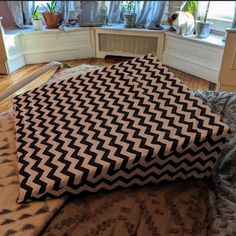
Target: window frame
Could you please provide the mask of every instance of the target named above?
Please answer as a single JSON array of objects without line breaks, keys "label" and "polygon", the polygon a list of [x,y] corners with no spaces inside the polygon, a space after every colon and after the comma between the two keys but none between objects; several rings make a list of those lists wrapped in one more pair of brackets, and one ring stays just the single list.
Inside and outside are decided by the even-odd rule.
[{"label": "window frame", "polygon": [[210,18],[207,20],[213,23],[212,26],[212,30],[213,32],[221,34],[222,33],[224,34],[226,30],[226,29],[231,27],[233,21],[224,19],[222,18]]}]

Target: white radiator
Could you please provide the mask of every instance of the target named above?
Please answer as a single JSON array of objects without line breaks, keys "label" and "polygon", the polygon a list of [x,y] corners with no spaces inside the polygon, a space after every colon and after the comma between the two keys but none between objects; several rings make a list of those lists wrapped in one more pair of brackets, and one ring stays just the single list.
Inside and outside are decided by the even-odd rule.
[{"label": "white radiator", "polygon": [[140,56],[146,54],[151,53],[158,57],[158,59],[161,59],[163,45],[163,41],[164,33],[161,31],[148,30],[138,29],[113,29],[110,27],[104,27],[100,28],[96,27],[95,30],[96,54],[96,58],[103,58],[108,55],[127,56],[133,57],[134,56]]},{"label": "white radiator", "polygon": [[156,54],[157,50],[158,42],[158,38],[138,36],[121,35],[105,34],[99,34],[99,48],[101,51],[110,52],[119,52],[123,53],[144,54],[148,52]]}]

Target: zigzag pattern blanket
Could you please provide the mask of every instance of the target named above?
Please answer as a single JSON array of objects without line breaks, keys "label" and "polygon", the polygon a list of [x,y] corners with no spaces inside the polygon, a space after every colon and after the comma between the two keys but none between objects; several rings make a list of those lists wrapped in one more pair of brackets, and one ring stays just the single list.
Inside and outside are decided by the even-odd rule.
[{"label": "zigzag pattern blanket", "polygon": [[126,187],[133,185],[143,185],[150,182],[156,183],[165,180],[185,179],[192,177],[198,178],[209,177],[215,162],[229,134],[229,127],[215,114],[197,98],[152,55],[148,55],[72,78],[40,87],[14,98],[15,121],[20,187],[20,193],[19,202],[31,199],[44,199],[48,197],[60,196],[66,193],[78,194],[84,191],[94,192],[103,189],[111,190],[119,186]]}]

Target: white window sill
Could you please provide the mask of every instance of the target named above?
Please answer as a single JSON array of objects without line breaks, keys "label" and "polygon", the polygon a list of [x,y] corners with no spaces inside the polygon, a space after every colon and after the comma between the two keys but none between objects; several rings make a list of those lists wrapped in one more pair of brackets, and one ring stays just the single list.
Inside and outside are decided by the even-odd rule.
[{"label": "white window sill", "polygon": [[210,36],[209,37],[205,39],[199,38],[194,35],[184,36],[178,35],[174,32],[165,32],[165,34],[179,38],[186,40],[190,40],[196,42],[198,42],[202,44],[206,44],[211,46],[223,48],[225,47],[225,42],[223,40],[224,36],[223,35],[215,34],[210,34]]},{"label": "white window sill", "polygon": [[[136,28],[125,28],[123,24],[108,24],[110,25],[98,26],[100,27],[95,26],[81,27],[78,26],[68,27],[68,31],[79,30],[94,28],[108,29],[115,30],[130,31],[151,32],[159,32],[157,33],[163,32],[167,28],[165,25],[163,29],[157,30],[150,29]],[[13,35],[25,33],[33,33],[46,32],[50,32],[63,31],[61,28],[61,30],[57,28],[53,29],[48,29],[44,27],[42,30],[36,31],[34,30],[33,26],[29,26],[28,28],[22,29],[10,29],[12,30],[5,29],[5,34],[8,35]]]},{"label": "white window sill", "polygon": [[[223,42],[224,35],[217,34],[213,33],[211,33],[209,37],[205,39],[198,38],[194,35],[184,36],[178,35],[174,32],[170,32],[162,30],[158,30],[140,29],[135,29],[137,28],[132,29],[124,28],[122,25],[116,24],[115,25],[99,27],[99,28],[106,29],[113,29],[118,30],[116,29],[127,31],[151,31],[156,32],[158,33],[163,32],[167,35],[178,38],[191,41],[198,42],[202,44],[206,44],[210,46],[222,48],[224,48],[225,44],[224,40]],[[6,36],[22,34],[33,33],[39,34],[45,32],[47,33],[52,32],[64,32],[63,30],[55,29],[47,29],[45,28],[41,30],[37,31],[35,31],[33,27],[30,27],[26,29],[21,29],[5,30],[5,34]],[[69,31],[80,30],[86,30],[92,28],[97,28],[95,27],[81,27],[75,26],[77,27],[68,27]]]},{"label": "white window sill", "polygon": [[[5,35],[13,35],[29,33],[40,33],[47,32],[45,33],[52,32],[64,32],[63,29],[57,29],[59,28],[52,29],[48,29],[44,27],[43,29],[35,31],[32,25],[31,27],[23,29],[10,29],[12,30],[5,29],[4,31]],[[69,26],[68,31],[81,30],[89,29],[91,27],[81,27],[75,26],[77,27],[70,27]]]}]

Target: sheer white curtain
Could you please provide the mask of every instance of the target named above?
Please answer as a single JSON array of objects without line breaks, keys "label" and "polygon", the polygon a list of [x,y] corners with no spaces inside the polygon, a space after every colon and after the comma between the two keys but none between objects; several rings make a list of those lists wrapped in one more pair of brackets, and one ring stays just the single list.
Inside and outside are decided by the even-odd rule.
[{"label": "sheer white curtain", "polygon": [[[163,18],[165,10],[167,10],[166,5],[167,7],[167,1],[136,1],[135,7],[136,19],[136,26],[142,28],[154,28],[159,27],[160,23]],[[106,1],[108,6],[107,13],[107,17],[108,23],[121,23],[122,21],[122,2],[124,1]]]},{"label": "sheer white curtain", "polygon": [[137,16],[136,21],[136,25],[137,27],[150,28],[154,28],[159,27],[165,11],[166,3],[168,1],[137,1],[135,9],[135,12]]},{"label": "sheer white curtain", "polygon": [[[71,10],[75,10],[76,14],[80,14],[81,23],[91,23],[91,24],[99,22],[106,22],[106,18],[108,23],[119,23],[122,21],[121,18],[122,1],[58,1],[58,5],[59,5],[62,12],[61,23],[68,24],[69,14]],[[159,26],[163,17],[165,11],[166,1],[136,1],[135,12],[137,15],[136,20],[136,24],[138,27],[149,28],[155,28]],[[31,20],[34,7],[34,1],[7,1],[8,6],[15,24],[19,27],[23,27],[28,24],[31,24]]]},{"label": "sheer white curtain", "polygon": [[69,17],[69,7],[70,1],[58,1],[57,4],[61,12],[60,20],[60,24],[66,25],[68,23]]},{"label": "sheer white curtain", "polygon": [[120,23],[121,19],[120,20],[121,15],[122,1],[106,1],[106,5],[108,9],[107,10],[107,19],[108,23]]},{"label": "sheer white curtain", "polygon": [[91,8],[90,7],[91,12],[90,14],[90,18],[92,22],[99,22],[104,23],[106,22],[106,18],[107,10],[105,5],[105,1],[92,1]]},{"label": "sheer white curtain", "polygon": [[106,23],[107,11],[107,9],[105,5],[105,1],[80,1],[81,7],[80,22],[81,26],[83,23],[84,27],[86,25],[90,26],[100,24]]},{"label": "sheer white curtain", "polygon": [[[21,28],[23,28],[27,25],[31,24],[32,22],[32,16],[35,5],[35,1],[7,1],[7,4],[9,8],[12,18],[17,26]],[[77,15],[79,14],[80,10],[80,2],[82,1],[57,1],[58,8],[62,10],[61,11],[60,23],[64,25],[68,24],[70,10],[71,11],[75,11]],[[81,2],[86,2],[84,1],[83,1]]]},{"label": "sheer white curtain", "polygon": [[[81,13],[81,6],[80,1],[58,1],[58,5],[60,10],[61,10],[61,21],[60,23],[64,25],[67,25],[69,21],[70,16],[71,18],[72,16],[73,20],[77,20],[78,15]],[[72,11],[74,13],[71,15]]]},{"label": "sheer white curtain", "polygon": [[33,1],[7,1],[7,4],[9,8],[12,18],[17,26],[21,28],[25,26],[26,25],[31,24],[31,20],[33,11]]},{"label": "sheer white curtain", "polygon": [[62,15],[62,25],[67,25],[69,21],[69,19],[71,12],[74,12],[73,16],[79,16],[80,21],[80,25],[86,25],[101,24],[106,22],[106,10],[105,1],[58,1],[58,3],[60,7]]}]

